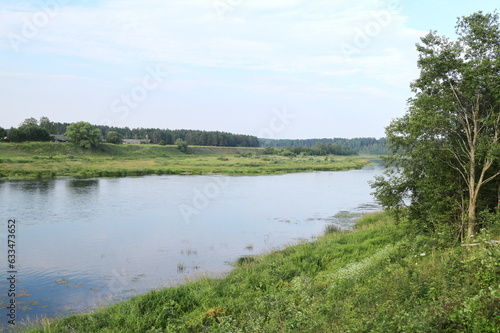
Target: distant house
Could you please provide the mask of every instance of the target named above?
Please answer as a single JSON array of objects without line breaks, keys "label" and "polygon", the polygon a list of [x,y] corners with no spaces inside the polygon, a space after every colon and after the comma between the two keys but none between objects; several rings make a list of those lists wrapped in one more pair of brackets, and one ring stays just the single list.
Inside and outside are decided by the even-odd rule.
[{"label": "distant house", "polygon": [[69,139],[63,135],[51,134],[52,137],[54,142],[69,142]]},{"label": "distant house", "polygon": [[151,140],[145,139],[123,139],[123,143],[126,144],[146,144],[151,142]]}]

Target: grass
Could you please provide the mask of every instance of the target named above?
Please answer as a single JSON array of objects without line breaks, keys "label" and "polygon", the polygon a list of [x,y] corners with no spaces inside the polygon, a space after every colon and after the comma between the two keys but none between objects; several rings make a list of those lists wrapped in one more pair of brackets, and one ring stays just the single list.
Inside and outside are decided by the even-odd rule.
[{"label": "grass", "polygon": [[[235,269],[222,279],[200,278],[177,287],[154,291],[88,314],[78,315],[58,320],[45,319],[29,332],[266,332],[500,332],[500,246],[486,243],[474,247],[442,246],[439,240],[421,236],[408,238],[386,213],[376,213],[361,218],[353,231],[331,232],[313,242],[305,243],[261,256],[246,256],[237,261]],[[490,239],[496,235],[486,235]]]},{"label": "grass", "polygon": [[358,169],[369,163],[368,159],[360,157],[333,157],[326,159],[322,157],[300,157],[292,158],[280,156],[262,156],[262,148],[202,147],[198,146],[190,147],[187,154],[181,152],[174,146],[144,145],[124,145],[102,144],[98,149],[90,150],[81,148],[69,143],[49,143],[33,142],[31,143],[0,143],[0,179],[43,179],[68,176],[84,178],[103,177],[114,177],[173,174],[222,174],[245,175],[273,174],[308,171],[335,171],[351,169]]}]

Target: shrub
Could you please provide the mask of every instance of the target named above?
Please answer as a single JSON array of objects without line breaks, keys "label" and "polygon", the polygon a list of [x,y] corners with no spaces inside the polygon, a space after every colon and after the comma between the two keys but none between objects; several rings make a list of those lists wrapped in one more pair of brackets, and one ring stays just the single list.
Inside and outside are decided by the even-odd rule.
[{"label": "shrub", "polygon": [[188,149],[188,145],[186,141],[179,138],[175,141],[175,145],[176,145],[178,150],[182,152],[186,153]]},{"label": "shrub", "polygon": [[109,131],[107,134],[106,138],[106,142],[114,144],[122,144],[123,142],[123,140],[122,135],[115,131]]},{"label": "shrub", "polygon": [[81,121],[81,122],[74,123],[68,126],[66,130],[65,136],[69,138],[71,142],[85,148],[94,148],[98,146],[101,142],[101,131],[95,128],[89,123]]}]

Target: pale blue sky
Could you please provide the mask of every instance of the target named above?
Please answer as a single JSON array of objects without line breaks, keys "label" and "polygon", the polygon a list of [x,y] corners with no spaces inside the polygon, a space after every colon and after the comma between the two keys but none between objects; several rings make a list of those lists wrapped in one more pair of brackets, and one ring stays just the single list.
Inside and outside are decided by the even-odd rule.
[{"label": "pale blue sky", "polygon": [[406,101],[411,95],[409,84],[417,76],[415,43],[430,30],[452,37],[457,17],[480,11],[491,12],[498,7],[493,0],[462,1],[318,0],[92,0],[84,1],[56,0],[12,1],[0,0],[0,127],[16,126],[26,118],[47,116],[54,121],[66,122],[85,121],[116,126],[202,129],[217,130],[277,138],[296,138],[382,136],[391,119],[404,115]]}]

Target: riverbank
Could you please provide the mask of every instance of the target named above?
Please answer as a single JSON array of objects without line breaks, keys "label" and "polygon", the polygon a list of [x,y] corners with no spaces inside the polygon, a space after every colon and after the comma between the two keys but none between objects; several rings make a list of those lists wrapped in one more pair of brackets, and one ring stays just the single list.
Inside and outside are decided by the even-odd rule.
[{"label": "riverbank", "polygon": [[89,314],[73,316],[60,320],[43,320],[40,327],[28,332],[259,332],[366,332],[370,331],[381,332],[498,332],[500,328],[498,313],[500,298],[500,246],[478,240],[479,246],[462,247],[458,244],[452,246],[441,243],[439,239],[420,237],[409,239],[386,213],[376,213],[361,218],[353,231],[332,231],[313,242],[304,243],[265,255],[242,258],[235,263],[236,268],[226,277],[218,279],[203,277],[180,286],[151,292]]},{"label": "riverbank", "polygon": [[47,179],[59,177],[93,178],[98,177],[115,177],[174,174],[216,174],[245,175],[274,174],[309,171],[336,171],[354,169],[359,169],[370,163],[366,157],[352,156],[314,156],[290,157],[271,155],[263,155],[263,148],[227,147],[211,147],[193,146],[189,148],[187,153],[180,152],[175,146],[143,145],[124,145],[102,144],[98,149],[92,150],[84,149],[69,143],[48,143],[34,142],[32,143],[0,143],[0,179]]}]

